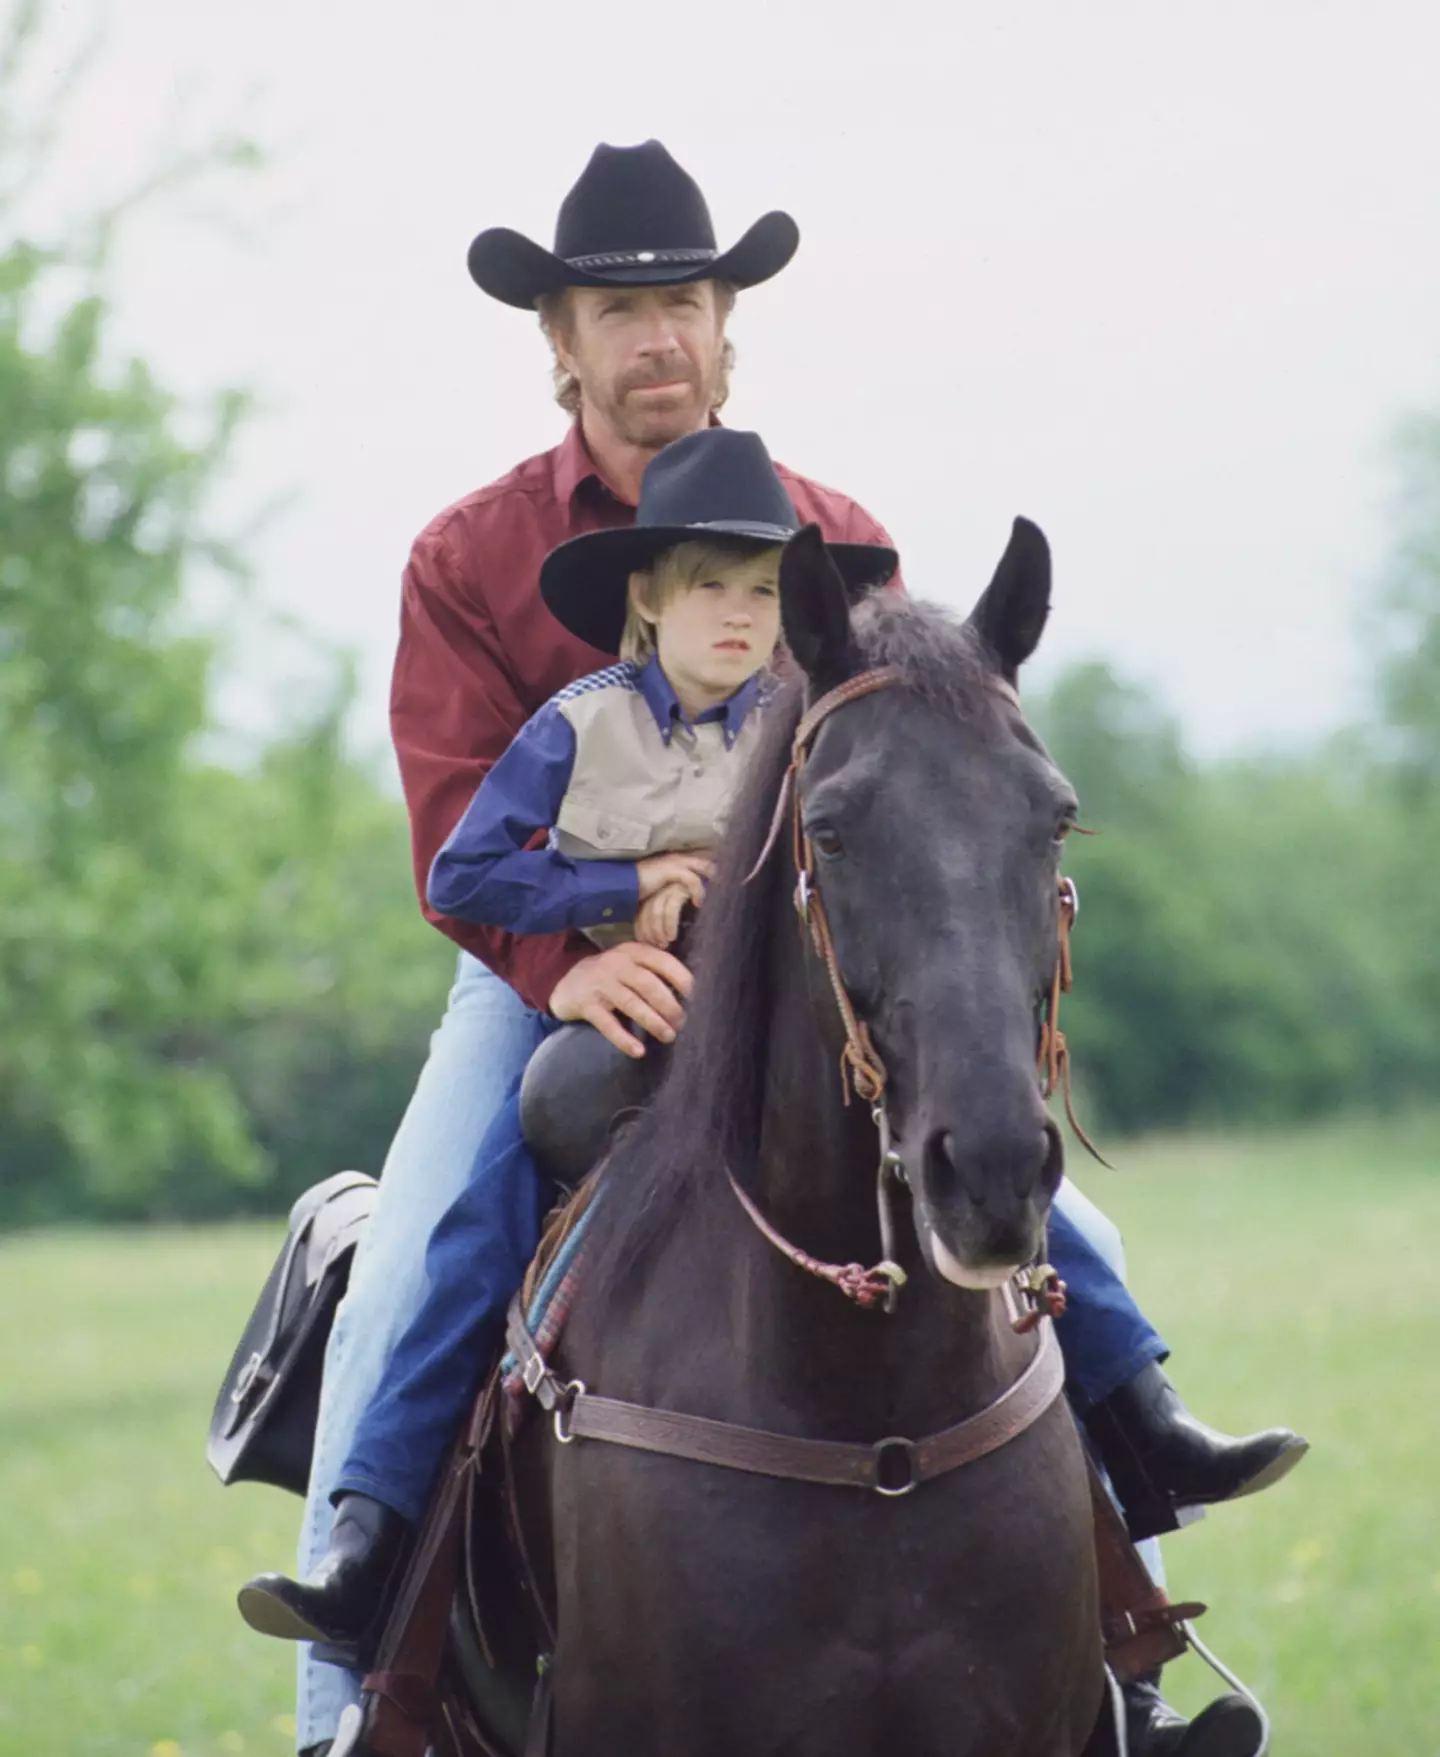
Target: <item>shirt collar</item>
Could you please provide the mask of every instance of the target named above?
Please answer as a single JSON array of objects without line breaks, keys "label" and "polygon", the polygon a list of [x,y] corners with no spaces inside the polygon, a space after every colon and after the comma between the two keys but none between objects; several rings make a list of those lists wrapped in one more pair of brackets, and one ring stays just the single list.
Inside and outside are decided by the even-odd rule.
[{"label": "shirt collar", "polygon": [[[572,422],[565,438],[553,453],[553,481],[557,500],[568,505],[585,482],[593,482],[620,505],[628,504],[615,495],[599,472],[585,442],[580,421],[577,416]],[[712,410],[709,425],[716,428],[722,425],[718,415]]]},{"label": "shirt collar", "polygon": [[554,452],[553,476],[556,498],[568,506],[583,483],[592,482],[605,486],[585,443],[579,419],[573,420],[565,438]]},{"label": "shirt collar", "polygon": [[726,749],[733,746],[758,699],[760,687],[759,674],[752,676],[726,700],[701,713],[693,724],[680,703],[656,656],[652,656],[636,675],[636,686],[650,708],[665,744],[670,742],[677,724],[693,732],[695,723],[719,722],[723,724]]}]

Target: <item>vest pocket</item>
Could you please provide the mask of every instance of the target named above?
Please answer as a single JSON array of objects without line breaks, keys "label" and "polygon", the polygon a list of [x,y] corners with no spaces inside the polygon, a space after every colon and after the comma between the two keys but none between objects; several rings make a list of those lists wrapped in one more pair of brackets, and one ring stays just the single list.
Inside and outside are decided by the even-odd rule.
[{"label": "vest pocket", "polygon": [[647,853],[653,827],[642,819],[568,799],[562,803],[557,822],[558,829],[595,849],[601,857],[634,858]]}]

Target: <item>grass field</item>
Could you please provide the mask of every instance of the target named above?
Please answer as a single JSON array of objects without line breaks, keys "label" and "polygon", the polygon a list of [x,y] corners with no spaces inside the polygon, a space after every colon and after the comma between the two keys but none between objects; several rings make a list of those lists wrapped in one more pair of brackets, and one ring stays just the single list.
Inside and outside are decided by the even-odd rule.
[{"label": "grass field", "polygon": [[[1167,1545],[1173,1591],[1210,1602],[1207,1637],[1272,1706],[1278,1757],[1435,1757],[1440,1753],[1440,1307],[1428,1246],[1440,1233],[1440,1155],[1435,1118],[1264,1139],[1149,1141],[1118,1151],[1122,1172],[1080,1171],[1080,1182],[1125,1227],[1134,1286],[1174,1346],[1173,1372],[1194,1408],[1236,1431],[1282,1419],[1308,1432],[1315,1450],[1298,1474],[1273,1493],[1221,1510]],[[247,1633],[232,1607],[235,1585],[252,1571],[289,1561],[299,1503],[252,1486],[221,1491],[202,1461],[212,1393],[277,1243],[274,1228],[193,1232],[56,1234],[0,1240],[0,1757],[282,1757],[292,1746],[290,1649]],[[1192,1659],[1167,1674],[1174,1698],[1193,1710],[1209,1687]]]}]

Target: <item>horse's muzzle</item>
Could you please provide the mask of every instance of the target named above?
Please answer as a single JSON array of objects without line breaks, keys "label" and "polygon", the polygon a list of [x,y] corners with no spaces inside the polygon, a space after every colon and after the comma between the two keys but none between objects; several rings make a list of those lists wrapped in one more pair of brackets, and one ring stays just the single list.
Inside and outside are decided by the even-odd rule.
[{"label": "horse's muzzle", "polygon": [[947,1129],[933,1129],[925,1139],[918,1175],[911,1173],[921,1245],[933,1267],[944,1279],[969,1287],[995,1286],[1017,1267],[1033,1259],[1043,1247],[1045,1221],[1063,1173],[1063,1147],[1057,1128],[1047,1115],[1032,1128],[966,1140]]}]

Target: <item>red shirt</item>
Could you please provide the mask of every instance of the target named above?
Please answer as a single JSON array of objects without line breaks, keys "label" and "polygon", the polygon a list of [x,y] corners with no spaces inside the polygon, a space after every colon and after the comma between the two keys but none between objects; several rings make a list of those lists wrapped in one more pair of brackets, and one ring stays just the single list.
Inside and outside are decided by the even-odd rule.
[{"label": "red shirt", "polygon": [[[415,879],[426,918],[510,983],[530,1006],[545,1011],[560,976],[595,949],[579,935],[519,936],[441,916],[425,904],[426,882],[432,861],[488,773],[522,725],[559,689],[614,660],[568,633],[546,608],[537,589],[541,561],[558,543],[583,533],[630,524],[635,510],[612,493],[599,477],[576,424],[563,442],[444,510],[417,537],[404,573],[400,638],[391,691],[391,728],[410,818]],[[803,524],[815,521],[832,541],[891,543],[883,529],[853,501],[776,465]]]}]

